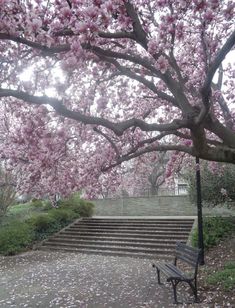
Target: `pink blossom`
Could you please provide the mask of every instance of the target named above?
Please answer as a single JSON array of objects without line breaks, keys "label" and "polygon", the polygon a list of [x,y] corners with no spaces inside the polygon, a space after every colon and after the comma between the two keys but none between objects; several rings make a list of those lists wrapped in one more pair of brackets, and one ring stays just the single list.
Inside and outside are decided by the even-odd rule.
[{"label": "pink blossom", "polygon": [[214,15],[212,10],[207,10],[205,14],[204,15],[204,19],[208,22],[210,23],[214,18]]},{"label": "pink blossom", "polygon": [[160,70],[162,72],[160,73],[165,73],[168,67],[168,62],[164,56],[160,56],[157,61],[156,66],[156,68]]},{"label": "pink blossom", "polygon": [[157,3],[159,7],[162,7],[166,5],[167,4],[167,0],[158,0]]},{"label": "pink blossom", "polygon": [[183,143],[185,144],[183,145],[190,146],[192,145],[192,141],[190,140],[185,140]]},{"label": "pink blossom", "polygon": [[38,32],[38,31],[41,27],[42,26],[42,22],[41,19],[35,18],[33,18],[33,19],[29,26],[30,26],[33,32]]},{"label": "pink blossom", "polygon": [[71,9],[68,8],[70,7],[65,6],[67,7],[63,7],[61,10],[61,13],[64,18],[70,18],[72,14]]},{"label": "pink blossom", "polygon": [[76,22],[75,27],[75,33],[84,33],[86,32],[88,28],[88,24],[84,22]]},{"label": "pink blossom", "polygon": [[150,39],[148,43],[148,50],[150,54],[155,54],[157,52],[158,48],[158,43],[156,39],[154,38],[152,39]]},{"label": "pink blossom", "polygon": [[98,12],[97,7],[91,6],[90,6],[86,9],[85,14],[86,12],[87,16],[93,19],[97,17]]}]

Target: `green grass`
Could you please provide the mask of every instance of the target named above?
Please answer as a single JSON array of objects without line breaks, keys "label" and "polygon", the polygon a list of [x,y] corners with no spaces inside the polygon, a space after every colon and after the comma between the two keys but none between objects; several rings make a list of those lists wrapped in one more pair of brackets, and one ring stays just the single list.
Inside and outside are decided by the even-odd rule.
[{"label": "green grass", "polygon": [[221,285],[225,291],[229,291],[235,288],[235,261],[230,262],[225,264],[223,269],[216,272],[208,276],[207,281],[210,285]]},{"label": "green grass", "polygon": [[42,212],[43,209],[41,208],[37,208],[33,207],[31,203],[26,203],[24,204],[20,204],[14,205],[10,207],[7,213],[0,221],[0,228],[4,226],[12,224],[16,221],[18,222],[22,222],[32,217],[35,213],[39,213]]},{"label": "green grass", "polygon": [[58,231],[79,217],[88,217],[92,215],[93,211],[93,204],[81,199],[78,194],[76,194],[65,200],[61,200],[59,208],[53,209],[47,202],[38,200],[28,203],[15,205],[10,207],[7,214],[0,220],[0,254],[7,255],[12,255],[30,248],[36,242],[46,238],[50,235]]}]

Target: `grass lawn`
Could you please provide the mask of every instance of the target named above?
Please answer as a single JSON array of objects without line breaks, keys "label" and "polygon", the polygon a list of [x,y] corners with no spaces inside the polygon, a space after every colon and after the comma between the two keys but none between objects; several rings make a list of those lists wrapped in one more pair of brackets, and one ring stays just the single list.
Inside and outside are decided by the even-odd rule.
[{"label": "grass lawn", "polygon": [[32,203],[27,203],[23,204],[20,204],[14,205],[10,207],[7,213],[0,221],[0,228],[3,226],[8,225],[14,222],[15,221],[24,221],[32,217],[35,214],[40,213],[44,210],[41,208],[37,208],[32,205]]}]

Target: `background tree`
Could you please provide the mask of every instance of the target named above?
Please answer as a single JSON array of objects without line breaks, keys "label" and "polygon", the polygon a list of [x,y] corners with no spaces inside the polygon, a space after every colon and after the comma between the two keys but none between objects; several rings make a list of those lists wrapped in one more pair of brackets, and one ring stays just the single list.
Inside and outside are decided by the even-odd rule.
[{"label": "background tree", "polygon": [[15,200],[16,193],[15,188],[15,184],[13,178],[13,176],[2,167],[0,169],[0,219],[5,215],[9,206],[13,204]]},{"label": "background tree", "polygon": [[142,156],[140,156],[135,159],[130,163],[129,170],[124,177],[124,182],[128,190],[132,192],[132,194],[136,195],[140,195],[147,192],[147,194],[153,195],[157,195],[160,187],[164,184],[166,179],[166,174],[165,176],[166,171],[167,163],[169,159],[166,155],[166,151],[161,153],[148,153]]},{"label": "background tree", "polygon": [[107,0],[67,0],[8,1],[2,0],[0,6],[0,47],[1,51],[0,96],[1,101],[0,128],[3,140],[0,146],[1,157],[8,163],[8,168],[16,169],[26,176],[19,189],[37,194],[48,193],[53,195],[57,193],[66,194],[85,187],[91,196],[97,193],[97,182],[102,173],[124,162],[147,153],[158,151],[177,151],[212,161],[235,163],[235,152],[234,67],[226,57],[234,48],[235,41],[234,18],[234,2],[214,0]]}]

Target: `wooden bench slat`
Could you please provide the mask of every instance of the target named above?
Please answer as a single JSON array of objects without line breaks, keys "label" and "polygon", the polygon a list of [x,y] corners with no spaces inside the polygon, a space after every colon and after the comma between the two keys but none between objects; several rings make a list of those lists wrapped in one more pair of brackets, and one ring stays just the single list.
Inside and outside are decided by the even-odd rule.
[{"label": "wooden bench slat", "polygon": [[171,278],[175,278],[180,277],[183,279],[189,279],[189,277],[185,276],[184,272],[183,272],[175,266],[172,264],[164,263],[158,262],[160,263],[156,263],[155,265],[159,270],[163,272],[167,279]]},{"label": "wooden bench slat", "polygon": [[164,273],[168,278],[169,275],[170,277],[172,273],[169,268],[168,269],[164,263],[159,263],[161,262],[157,263],[156,262],[155,266]]},{"label": "wooden bench slat", "polygon": [[189,264],[193,267],[195,267],[195,266],[197,262],[195,262],[195,261],[188,258],[182,255],[178,256],[177,258]]},{"label": "wooden bench slat", "polygon": [[[192,277],[189,276],[188,273],[186,273],[182,271],[176,267],[172,264],[168,264],[167,266],[171,269],[177,273],[178,271],[178,273],[181,277],[186,279],[188,280],[192,280]],[[177,269],[177,272],[174,270]]]}]

